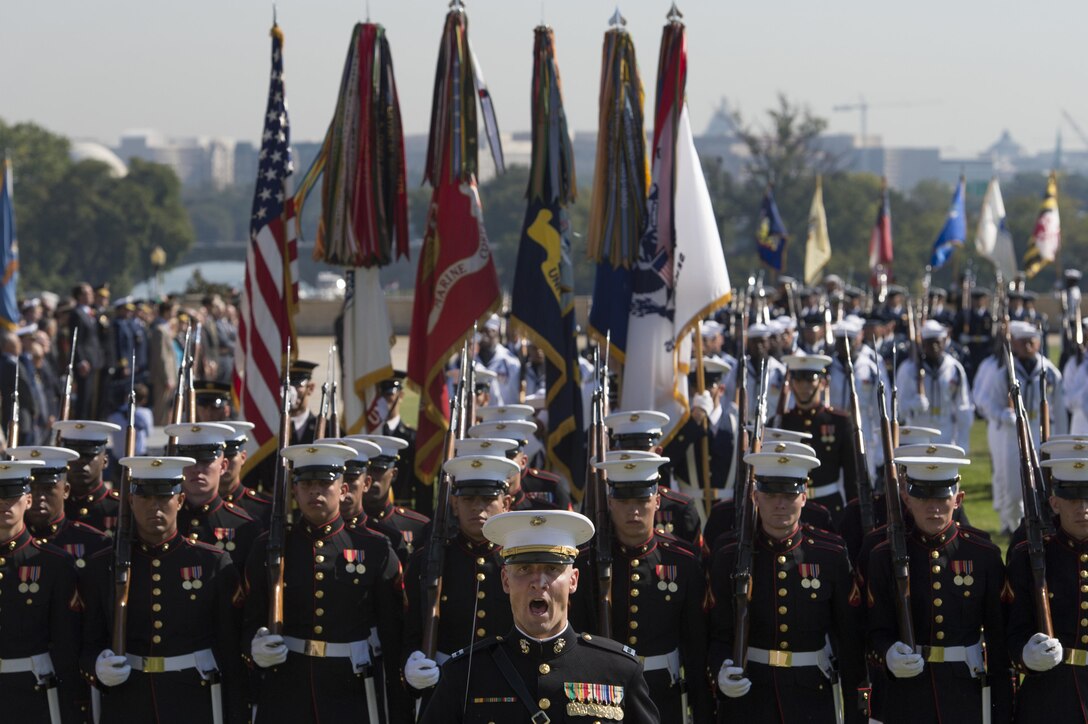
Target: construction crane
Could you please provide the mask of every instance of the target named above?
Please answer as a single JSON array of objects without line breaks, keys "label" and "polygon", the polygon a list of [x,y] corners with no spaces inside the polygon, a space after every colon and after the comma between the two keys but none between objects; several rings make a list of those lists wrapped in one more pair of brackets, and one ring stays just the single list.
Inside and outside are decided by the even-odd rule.
[{"label": "construction crane", "polygon": [[868,146],[867,119],[869,108],[910,108],[922,106],[936,105],[940,104],[941,100],[907,101],[902,101],[871,104],[861,95],[857,103],[851,103],[835,105],[832,110],[836,112],[849,112],[858,111],[860,116],[860,144],[862,148]]},{"label": "construction crane", "polygon": [[1062,108],[1061,112],[1065,119],[1070,125],[1074,131],[1085,145],[1088,146],[1088,137],[1068,111]]}]

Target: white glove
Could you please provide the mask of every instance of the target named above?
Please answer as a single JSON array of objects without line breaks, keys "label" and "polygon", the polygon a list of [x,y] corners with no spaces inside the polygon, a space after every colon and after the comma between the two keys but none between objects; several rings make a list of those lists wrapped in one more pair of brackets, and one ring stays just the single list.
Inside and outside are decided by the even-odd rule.
[{"label": "white glove", "polygon": [[127,662],[126,657],[116,655],[110,648],[101,652],[95,664],[95,671],[97,679],[106,686],[117,686],[126,682],[131,672],[131,667]]},{"label": "white glove", "polygon": [[287,658],[287,648],[282,636],[271,634],[268,628],[262,626],[256,633],[251,643],[251,654],[253,659],[260,668],[270,668],[285,662]]},{"label": "white glove", "polygon": [[928,398],[923,396],[920,396],[913,399],[909,411],[916,415],[923,415],[929,413],[930,406]]},{"label": "white glove", "polygon": [[1000,422],[1006,424],[1012,425],[1016,423],[1016,415],[1013,409],[1005,408],[1001,413],[1000,418]]},{"label": "white glove", "polygon": [[405,665],[404,672],[405,679],[415,690],[423,690],[434,686],[438,683],[440,676],[440,670],[435,661],[427,658],[422,651],[417,650],[410,655]]},{"label": "white glove", "polygon": [[717,680],[718,686],[724,695],[730,698],[738,698],[747,694],[751,687],[751,682],[748,678],[744,677],[742,668],[733,666],[733,660],[727,659],[723,663],[718,675]]},{"label": "white glove", "polygon": [[713,400],[709,391],[696,392],[692,397],[691,406],[702,410],[709,416],[713,409]]},{"label": "white glove", "polygon": [[1057,639],[1048,637],[1045,633],[1036,633],[1024,646],[1022,652],[1022,659],[1025,666],[1033,671],[1044,672],[1053,668],[1061,662],[1063,657],[1063,647]]},{"label": "white glove", "polygon": [[898,641],[888,649],[885,658],[886,666],[895,677],[901,679],[914,677],[922,672],[924,665],[924,660],[920,654],[916,653],[904,643]]}]

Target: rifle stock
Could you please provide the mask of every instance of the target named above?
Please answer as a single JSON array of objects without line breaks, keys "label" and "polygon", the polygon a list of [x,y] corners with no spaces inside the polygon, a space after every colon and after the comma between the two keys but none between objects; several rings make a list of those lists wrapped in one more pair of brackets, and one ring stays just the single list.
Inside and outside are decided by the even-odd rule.
[{"label": "rifle stock", "polygon": [[846,383],[849,393],[852,431],[854,439],[854,447],[856,474],[858,478],[858,497],[862,528],[865,533],[870,532],[875,526],[873,491],[866,453],[860,404],[855,383],[855,372],[848,337],[845,341],[845,355]]},{"label": "rifle stock", "polygon": [[[78,328],[74,328],[72,335],[70,355],[63,389],[60,414],[60,420],[66,420],[70,419],[71,411],[71,400],[76,352],[78,341]],[[61,433],[59,429],[55,432],[54,441],[54,445],[60,446],[61,442]]]},{"label": "rifle stock", "polygon": [[[119,656],[125,656],[127,636],[127,617],[131,577],[131,566],[132,522],[130,506],[131,484],[131,469],[126,466],[123,470],[119,491],[119,500],[117,525],[114,534],[114,602],[112,636],[112,650]],[[130,457],[136,455],[136,434],[135,421],[136,405],[135,382],[135,350],[131,358],[128,422],[126,427],[125,448],[125,456]]]},{"label": "rifle stock", "polygon": [[284,584],[287,523],[290,506],[290,496],[289,461],[282,456],[282,450],[288,445],[290,420],[289,406],[291,343],[288,338],[282,372],[280,410],[281,414],[277,455],[278,459],[275,468],[271,519],[267,541],[267,569],[269,592],[267,629],[274,634],[282,634],[284,618]]},{"label": "rifle stock", "polygon": [[909,559],[906,540],[906,531],[901,504],[899,478],[894,459],[893,429],[887,413],[885,388],[882,380],[878,385],[878,406],[880,410],[882,442],[884,456],[885,500],[887,511],[887,538],[891,555],[892,572],[896,588],[896,616],[900,640],[913,649],[915,644],[910,598]]},{"label": "rifle stock", "polygon": [[[596,534],[591,540],[591,558],[594,575],[598,635],[612,637],[612,584],[611,523],[607,499],[607,476],[604,470],[593,466],[589,478],[592,513]],[[591,461],[603,462],[607,459],[608,443],[604,417],[607,371],[602,365],[599,348],[594,348],[594,365],[596,382],[592,398],[590,436],[589,444]]]},{"label": "rifle stock", "polygon": [[12,407],[10,420],[7,432],[8,447],[13,448],[19,445],[19,422],[20,413],[19,390],[21,360],[17,356],[15,365],[14,386],[11,398]]},{"label": "rifle stock", "polygon": [[[171,418],[172,424],[179,424],[183,421],[186,397],[186,371],[189,365],[192,330],[191,321],[187,328],[183,344],[183,355],[178,369]],[[177,437],[172,435],[168,439],[167,450],[170,455],[175,453],[177,445]]]}]

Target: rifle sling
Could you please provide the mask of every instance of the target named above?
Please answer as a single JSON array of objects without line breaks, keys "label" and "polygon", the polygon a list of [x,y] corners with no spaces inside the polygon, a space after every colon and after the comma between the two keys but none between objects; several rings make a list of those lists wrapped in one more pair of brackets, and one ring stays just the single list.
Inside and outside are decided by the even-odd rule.
[{"label": "rifle sling", "polygon": [[524,682],[515,670],[509,658],[503,650],[501,644],[492,649],[492,656],[502,675],[510,685],[530,714],[530,721],[534,724],[549,724],[550,719],[546,713],[535,705],[535,700],[529,692]]}]

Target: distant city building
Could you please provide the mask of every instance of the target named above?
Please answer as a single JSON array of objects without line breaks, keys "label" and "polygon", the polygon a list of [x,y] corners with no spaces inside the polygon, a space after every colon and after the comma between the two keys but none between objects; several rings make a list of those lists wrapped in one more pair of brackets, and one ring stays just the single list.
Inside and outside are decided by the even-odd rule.
[{"label": "distant city building", "polygon": [[167,139],[152,131],[133,131],[123,134],[116,153],[123,160],[135,158],[163,164],[172,167],[184,187],[210,187],[216,189],[226,188],[235,182],[235,140],[227,138],[203,137]]},{"label": "distant city building", "polygon": [[111,176],[115,178],[122,178],[128,175],[127,165],[114,152],[107,147],[97,142],[91,141],[72,141],[70,145],[69,154],[70,159],[76,163],[87,160],[96,161],[104,164],[109,167]]}]

